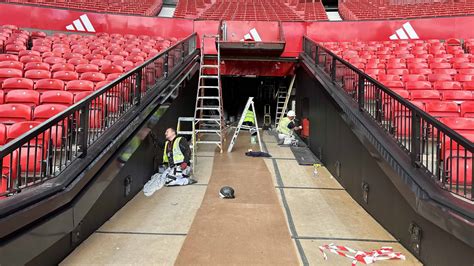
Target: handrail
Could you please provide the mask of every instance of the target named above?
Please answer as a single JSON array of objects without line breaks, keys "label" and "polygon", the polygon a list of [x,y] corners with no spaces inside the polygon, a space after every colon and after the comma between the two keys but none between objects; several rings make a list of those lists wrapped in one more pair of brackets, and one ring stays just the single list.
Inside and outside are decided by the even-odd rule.
[{"label": "handrail", "polygon": [[313,62],[327,73],[333,82],[350,95],[361,111],[367,114],[383,129],[388,133],[411,158],[413,166],[424,169],[430,174],[433,181],[441,187],[455,194],[472,201],[474,200],[473,195],[472,176],[474,175],[472,167],[474,147],[472,142],[462,135],[446,125],[436,118],[421,109],[413,103],[405,99],[362,71],[321,45],[305,36],[303,42],[303,51]]},{"label": "handrail", "polygon": [[0,164],[2,168],[2,176],[0,182],[7,182],[7,188],[5,192],[0,192],[0,197],[10,195],[29,187],[43,182],[59,175],[75,160],[86,156],[88,148],[107,133],[108,129],[125,115],[141,104],[141,99],[149,94],[155,87],[157,83],[168,78],[170,73],[174,71],[190,56],[196,51],[197,34],[194,33],[151,58],[100,89],[94,92],[75,104],[0,148]]}]

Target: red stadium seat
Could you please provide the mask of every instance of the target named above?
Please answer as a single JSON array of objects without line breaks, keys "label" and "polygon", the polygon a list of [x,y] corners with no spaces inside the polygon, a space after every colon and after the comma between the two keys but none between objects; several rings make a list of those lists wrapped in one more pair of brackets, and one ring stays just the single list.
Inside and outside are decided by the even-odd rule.
[{"label": "red stadium seat", "polygon": [[386,74],[381,74],[378,76],[378,80],[382,82],[383,81],[399,81],[401,80],[400,75]]},{"label": "red stadium seat", "polygon": [[79,79],[79,75],[77,72],[73,71],[60,71],[53,73],[53,79],[58,79],[64,81],[68,81],[75,80]]},{"label": "red stadium seat", "polygon": [[430,82],[443,81],[450,81],[452,80],[452,76],[448,74],[430,74],[429,76],[428,74],[428,79]]},{"label": "red stadium seat", "polygon": [[[447,118],[440,118],[439,120],[447,126],[461,134],[473,134],[474,132],[474,118],[466,117],[449,117]],[[461,109],[462,111],[462,107],[461,105]]]},{"label": "red stadium seat", "polygon": [[418,74],[406,74],[402,76],[402,80],[403,82],[414,81],[426,81],[426,77],[424,75]]},{"label": "red stadium seat", "polygon": [[8,124],[12,124],[24,121],[28,121],[31,120],[32,116],[32,109],[30,106],[21,104],[2,104],[4,105],[0,105],[0,123]]},{"label": "red stadium seat", "polygon": [[434,89],[437,90],[462,90],[462,88],[461,83],[454,81],[438,81],[434,83]]},{"label": "red stadium seat", "polygon": [[405,85],[402,81],[381,81],[382,84],[387,87],[391,89],[402,89],[406,86]]},{"label": "red stadium seat", "polygon": [[87,64],[90,62],[86,59],[74,58],[67,60],[67,63],[77,66],[83,64]]},{"label": "red stadium seat", "polygon": [[106,78],[105,74],[98,72],[84,72],[86,73],[82,73],[80,79],[82,80],[86,80],[94,82],[97,82],[104,81]]},{"label": "red stadium seat", "polygon": [[16,69],[8,69],[4,68],[6,69],[0,69],[0,86],[4,80],[10,78],[21,78],[23,74],[24,73],[20,70]]},{"label": "red stadium seat", "polygon": [[28,78],[33,80],[46,79],[51,78],[51,72],[50,72],[46,70],[29,70],[25,72],[25,78]]},{"label": "red stadium seat", "polygon": [[75,70],[75,66],[73,64],[65,63],[59,63],[51,66],[51,72],[66,71],[73,71]]},{"label": "red stadium seat", "polygon": [[432,88],[431,83],[428,81],[408,81],[407,83],[406,81],[405,88],[408,90],[427,90]]},{"label": "red stadium seat", "polygon": [[49,71],[50,67],[50,65],[46,63],[42,62],[29,62],[31,63],[27,63],[24,68],[25,71],[34,70],[44,70]]},{"label": "red stadium seat", "polygon": [[474,81],[474,75],[458,74],[454,76],[454,80],[456,81],[463,82],[470,81]]},{"label": "red stadium seat", "polygon": [[443,91],[442,94],[442,99],[446,101],[448,100],[451,101],[461,102],[474,100],[474,96],[471,91],[451,91],[447,90],[449,91]]},{"label": "red stadium seat", "polygon": [[6,92],[8,93],[9,91],[19,89],[23,89],[32,90],[33,88],[33,84],[34,84],[33,80],[25,78],[7,78],[9,79],[5,79],[2,84],[2,89]]},{"label": "red stadium seat", "polygon": [[48,58],[44,58],[43,62],[48,63],[50,65],[52,65],[60,63],[66,63],[66,59],[65,59],[61,57],[46,57]]},{"label": "red stadium seat", "polygon": [[441,95],[438,91],[434,90],[414,90],[410,92],[411,98],[414,101],[418,101],[426,103],[426,102],[435,101],[440,101],[441,99]]},{"label": "red stadium seat", "polygon": [[99,72],[99,67],[98,65],[90,64],[79,64],[81,65],[76,65],[76,72],[80,73],[81,74],[87,72]]},{"label": "red stadium seat", "polygon": [[42,58],[40,56],[36,55],[24,55],[26,56],[22,56],[19,61],[25,64],[27,63],[34,62],[42,62]]},{"label": "red stadium seat", "polygon": [[[46,133],[44,134],[39,134],[38,137],[33,140],[28,144],[21,148],[21,152],[20,163],[22,171],[30,172],[34,172],[38,174],[44,167],[44,161],[46,158],[45,152],[49,144],[50,135]],[[22,122],[16,123],[9,128],[7,132],[7,140],[10,141],[19,137],[32,129],[40,124],[40,122],[27,121],[29,122]]]},{"label": "red stadium seat", "polygon": [[5,68],[14,69],[23,70],[24,64],[18,61],[0,61],[0,68]]},{"label": "red stadium seat", "polygon": [[39,101],[40,95],[38,92],[31,90],[13,90],[8,93],[5,97],[5,103],[8,104],[23,104],[34,107],[35,106],[39,105]]},{"label": "red stadium seat", "polygon": [[459,106],[455,102],[449,101],[439,101],[437,102],[433,101],[431,102],[427,102],[425,106],[427,112],[431,115],[435,117],[459,117],[460,115],[460,110]]},{"label": "red stadium seat", "polygon": [[37,91],[41,93],[46,91],[53,90],[63,90],[64,88],[64,83],[62,80],[56,79],[42,79],[40,80],[39,80],[35,83],[34,88]]},{"label": "red stadium seat", "polygon": [[106,59],[94,59],[90,61],[90,64],[99,65],[97,66],[101,67],[105,65],[111,64],[111,61]]},{"label": "red stadium seat", "polygon": [[458,70],[459,74],[472,75],[474,75],[474,68],[472,69],[460,69]]},{"label": "red stadium seat", "polygon": [[69,106],[73,104],[73,100],[74,96],[72,93],[65,91],[44,91],[40,97],[40,103],[43,104],[61,104],[67,106]]},{"label": "red stadium seat", "polygon": [[457,74],[459,72],[455,69],[433,69],[433,74],[445,74],[453,76]]},{"label": "red stadium seat", "polygon": [[409,74],[409,70],[407,69],[388,69],[386,70],[387,74],[398,75],[400,76],[405,74]]},{"label": "red stadium seat", "polygon": [[[474,118],[474,102],[465,102],[461,104],[461,116],[463,117],[467,117]],[[474,128],[473,129],[474,131]]]},{"label": "red stadium seat", "polygon": [[27,55],[31,55],[40,56],[40,52],[31,50],[23,50],[19,52],[18,56],[21,58],[23,56]]},{"label": "red stadium seat", "polygon": [[465,82],[461,85],[463,85],[463,89],[466,90],[474,91],[474,81],[469,81]]},{"label": "red stadium seat", "polygon": [[102,67],[101,72],[105,74],[119,73],[123,73],[123,68],[120,66],[118,65],[108,64],[103,66]]},{"label": "red stadium seat", "polygon": [[68,107],[64,105],[60,104],[42,104],[44,105],[37,106],[34,110],[33,117],[33,121],[36,121],[43,122],[52,117],[66,110]]},{"label": "red stadium seat", "polygon": [[431,74],[434,72],[431,69],[427,68],[425,69],[410,69],[410,73],[413,74],[419,74],[426,75]]},{"label": "red stadium seat", "polygon": [[431,63],[430,66],[431,69],[449,69],[451,68],[451,64],[449,63]]},{"label": "red stadium seat", "polygon": [[90,81],[84,80],[72,80],[74,81],[69,81],[66,85],[66,91],[69,91],[73,93],[81,92],[86,91],[93,91],[94,89],[94,83]]},{"label": "red stadium seat", "polygon": [[18,61],[19,59],[18,55],[8,54],[0,54],[0,61]]}]

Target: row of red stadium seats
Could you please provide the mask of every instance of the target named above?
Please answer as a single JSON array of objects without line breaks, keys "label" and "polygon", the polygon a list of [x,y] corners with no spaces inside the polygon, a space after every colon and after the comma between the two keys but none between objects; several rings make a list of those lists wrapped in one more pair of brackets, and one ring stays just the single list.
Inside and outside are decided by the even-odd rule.
[{"label": "row of red stadium seats", "polygon": [[41,6],[45,6],[63,8],[85,10],[100,12],[128,14],[151,16],[157,15],[162,6],[162,0],[153,0],[135,1],[129,0],[95,1],[72,1],[50,0],[6,0],[5,2],[23,4],[32,4]]}]

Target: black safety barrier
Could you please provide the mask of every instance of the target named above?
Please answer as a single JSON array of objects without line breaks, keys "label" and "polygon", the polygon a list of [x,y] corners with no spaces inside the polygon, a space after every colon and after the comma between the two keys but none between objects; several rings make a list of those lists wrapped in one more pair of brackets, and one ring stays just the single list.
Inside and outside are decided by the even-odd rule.
[{"label": "black safety barrier", "polygon": [[[444,189],[473,202],[473,192],[472,179],[474,175],[473,170],[473,159],[472,155],[474,151],[473,143],[442,122],[444,118],[436,118],[424,111],[417,105],[403,98],[362,71],[341,58],[326,48],[304,36],[303,45],[303,52],[307,56],[331,78],[332,82],[351,97],[361,112],[365,113],[396,141],[399,146],[410,156],[413,166],[421,169],[431,176],[432,181]],[[461,118],[457,123],[460,127],[467,121]]]},{"label": "black safety barrier", "polygon": [[156,84],[169,78],[170,74],[179,71],[179,67],[190,57],[195,54],[197,37],[194,33],[153,57],[137,67],[96,91],[57,115],[38,125],[33,122],[27,122],[15,124],[16,130],[24,131],[23,135],[0,148],[0,164],[2,168],[2,176],[0,180],[0,198],[11,196],[23,190],[56,177],[65,171],[75,161],[86,156],[88,149],[107,133],[109,128],[120,122],[124,116],[142,104],[142,100],[150,95]]}]

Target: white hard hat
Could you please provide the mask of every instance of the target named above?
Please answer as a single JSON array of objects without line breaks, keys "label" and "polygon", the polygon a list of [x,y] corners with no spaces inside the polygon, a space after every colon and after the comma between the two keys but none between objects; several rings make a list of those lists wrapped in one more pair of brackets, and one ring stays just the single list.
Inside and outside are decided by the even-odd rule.
[{"label": "white hard hat", "polygon": [[291,111],[288,111],[287,116],[290,117],[295,117],[296,115],[294,111],[293,110],[289,110]]}]

